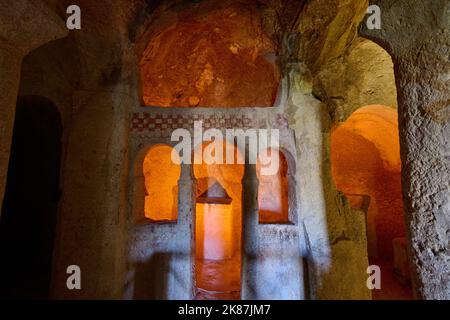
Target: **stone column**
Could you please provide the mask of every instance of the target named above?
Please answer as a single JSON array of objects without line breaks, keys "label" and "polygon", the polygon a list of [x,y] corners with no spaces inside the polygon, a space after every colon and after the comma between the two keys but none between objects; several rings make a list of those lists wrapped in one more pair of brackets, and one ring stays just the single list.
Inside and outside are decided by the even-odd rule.
[{"label": "stone column", "polygon": [[[123,281],[126,262],[126,247],[125,222],[127,203],[126,194],[128,175],[129,106],[135,104],[135,98],[123,92],[119,86],[97,91],[79,91],[74,94],[74,108],[67,148],[67,156],[64,167],[63,195],[60,216],[59,236],[55,245],[55,263],[53,281],[53,297],[59,299],[114,299],[122,297]],[[81,269],[81,290],[69,290],[66,286],[67,275],[66,270],[69,265],[78,265]]]},{"label": "stone column", "polygon": [[364,22],[361,31],[362,35],[382,45],[391,55],[394,61],[398,98],[403,190],[406,221],[409,228],[410,251],[412,263],[413,284],[417,298],[432,299],[450,299],[450,137],[450,2],[446,0],[382,0],[375,3],[381,7],[382,26],[380,30],[367,30]]},{"label": "stone column", "polygon": [[58,16],[39,0],[34,1],[26,0],[2,0],[0,3],[0,209],[2,205],[5,187],[13,129],[17,95],[19,87],[21,63],[24,56],[36,48],[46,43],[66,36],[68,32],[63,21]]},{"label": "stone column", "polygon": [[195,286],[195,225],[196,185],[196,181],[193,177],[191,165],[181,164],[181,175],[178,185],[179,189],[178,206],[178,222],[179,228],[177,234],[177,247],[180,253],[175,256],[175,262],[176,278],[177,287],[170,291],[172,295],[169,299],[176,299],[189,300],[194,298]]},{"label": "stone column", "polygon": [[258,210],[258,188],[259,184],[256,171],[256,165],[248,163],[248,156],[242,181],[242,257],[241,280],[241,298],[244,300],[258,299],[256,284],[258,275],[256,270],[258,239],[257,229],[259,221]]}]

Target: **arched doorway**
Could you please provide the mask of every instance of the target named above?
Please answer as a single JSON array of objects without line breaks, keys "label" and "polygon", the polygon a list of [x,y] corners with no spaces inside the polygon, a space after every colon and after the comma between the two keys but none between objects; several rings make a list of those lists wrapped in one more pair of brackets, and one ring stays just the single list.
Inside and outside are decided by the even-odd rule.
[{"label": "arched doorway", "polygon": [[331,140],[331,153],[333,177],[337,188],[347,196],[351,206],[354,200],[363,197],[370,197],[370,202],[366,212],[367,226],[368,257],[370,265],[377,265],[381,268],[382,283],[381,290],[373,290],[373,299],[408,299],[412,297],[409,285],[410,279],[407,254],[401,183],[401,165],[397,113],[394,108],[378,105],[372,105],[363,107],[354,112],[345,122],[333,130]]},{"label": "arched doorway", "polygon": [[50,101],[41,97],[27,96],[18,100],[8,172],[7,182],[0,223],[0,296],[7,298],[31,298],[45,299],[49,297],[52,268],[52,262],[58,207],[61,192],[59,187],[60,173],[62,124],[57,107]]},{"label": "arched doorway", "polygon": [[[194,164],[194,173],[197,180],[196,223],[195,237],[196,241],[196,284],[198,292],[197,299],[239,299],[241,283],[241,248],[242,226],[242,179],[244,171],[244,164],[206,164],[204,156],[208,147],[210,153],[215,154],[217,146],[223,147],[223,155],[225,155],[228,149],[235,153],[235,159],[241,156],[235,146],[221,141],[216,141],[212,143],[207,143],[198,148],[195,152],[200,154],[199,158],[203,157],[203,164]],[[235,163],[241,163],[236,160]]]}]

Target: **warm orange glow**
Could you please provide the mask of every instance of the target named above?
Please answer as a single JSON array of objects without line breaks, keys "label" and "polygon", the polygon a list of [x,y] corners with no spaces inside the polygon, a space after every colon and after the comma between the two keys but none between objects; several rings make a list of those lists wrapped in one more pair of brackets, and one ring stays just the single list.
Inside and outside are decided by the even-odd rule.
[{"label": "warm orange glow", "polygon": [[374,144],[380,154],[381,159],[385,168],[390,171],[400,171],[401,166],[398,124],[398,117],[397,110],[392,108],[378,105],[372,105],[361,108],[356,111],[348,118],[346,122],[341,125],[338,129],[345,129],[364,138]]},{"label": "warm orange glow", "polygon": [[172,148],[169,146],[154,146],[147,154],[144,160],[143,169],[147,194],[145,198],[145,214],[146,218],[157,221],[166,220],[176,220],[178,214],[177,210],[178,194],[178,182],[180,174],[180,167],[172,162],[171,158]]},{"label": "warm orange glow", "polygon": [[[242,179],[244,171],[244,165],[212,164],[208,165],[204,163],[194,165],[194,171],[197,182],[197,191],[198,201],[196,207],[196,279],[198,288],[204,289],[215,292],[210,298],[220,298],[234,299],[239,297],[241,261],[242,203]],[[201,159],[204,150],[210,150],[213,155],[216,151],[213,143],[206,143],[195,150],[195,155]],[[213,194],[226,194],[217,203],[204,203],[205,199],[204,194],[208,195]],[[223,150],[225,156],[227,147],[234,152],[236,159],[243,159],[233,145],[224,143]],[[206,198],[212,202],[214,202],[215,197]],[[226,295],[216,294],[223,291]],[[205,292],[199,294],[205,298]]]},{"label": "warm orange glow", "polygon": [[401,167],[397,118],[397,113],[395,109],[383,106],[369,106],[357,110],[345,123],[333,130],[331,138],[331,154],[333,178],[338,189],[346,194],[353,194],[370,195],[371,201],[367,217],[368,223],[367,227],[369,255],[373,257],[392,258],[393,250],[392,240],[405,235],[400,171]]},{"label": "warm orange glow", "polygon": [[208,204],[198,203],[196,210],[197,215],[196,232],[196,244],[197,246],[196,255],[198,259],[205,259],[216,260],[231,259],[233,255],[233,226],[231,205],[221,204]]},{"label": "warm orange glow", "polygon": [[171,25],[159,28],[151,38],[144,52],[140,63],[143,98],[145,105],[168,107],[172,106],[183,107],[207,106],[212,107],[230,107],[273,106],[276,97],[280,75],[277,67],[272,59],[265,56],[273,56],[275,49],[272,42],[262,29],[258,12],[237,3],[225,8],[199,13],[200,9],[193,12],[179,15],[177,21]]},{"label": "warm orange glow", "polygon": [[260,162],[257,163],[257,171],[259,182],[258,196],[259,212],[259,221],[262,223],[285,223],[289,221],[288,218],[288,165],[284,154],[277,150],[271,149],[266,152],[264,152],[259,155],[259,160],[263,163],[271,163],[270,159],[275,151],[279,153],[279,169],[277,173],[273,175],[262,175]]},{"label": "warm orange glow", "polygon": [[[221,185],[232,200],[231,204],[225,206],[215,204],[211,205],[197,204],[197,219],[196,223],[197,237],[197,257],[202,258],[224,256],[223,252],[228,252],[227,257],[240,256],[241,216],[241,198],[242,188],[241,184],[244,168],[242,164],[209,164],[194,164],[194,172],[198,185],[198,195],[205,191],[217,182]],[[201,155],[208,144],[212,149],[212,153],[216,152],[212,144],[207,143],[194,152]],[[227,147],[234,150],[236,157],[241,157],[237,150],[231,145],[224,143],[224,154],[225,156]]]}]

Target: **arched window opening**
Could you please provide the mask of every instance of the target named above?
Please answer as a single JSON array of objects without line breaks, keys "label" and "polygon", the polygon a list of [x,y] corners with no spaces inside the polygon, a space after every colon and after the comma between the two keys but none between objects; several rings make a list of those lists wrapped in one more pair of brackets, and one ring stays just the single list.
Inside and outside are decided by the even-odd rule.
[{"label": "arched window opening", "polygon": [[198,4],[195,11],[180,12],[176,21],[169,25],[162,23],[163,27],[155,22],[155,27],[147,32],[149,40],[142,54],[140,64],[142,100],[145,106],[172,107],[219,107],[223,108],[242,107],[272,107],[277,97],[280,73],[274,59],[276,46],[263,29],[260,14],[256,9],[238,3],[211,10],[206,2]]},{"label": "arched window opening", "polygon": [[[240,293],[241,249],[242,225],[242,179],[244,171],[244,164],[205,164],[203,155],[207,146],[213,146],[210,153],[215,154],[217,144],[211,145],[207,143],[194,150],[198,157],[203,158],[203,164],[194,164],[194,171],[197,182],[196,227],[196,279],[199,299],[206,298],[239,299]],[[236,160],[240,155],[235,147],[225,142],[218,144],[223,146],[223,152],[225,156],[227,148],[233,148]]]},{"label": "arched window opening", "polygon": [[[369,260],[370,264],[379,265],[382,270],[384,279],[382,289],[374,291],[374,298],[388,298],[407,299],[412,297],[408,284],[410,280],[407,260],[404,218],[401,185],[401,167],[399,137],[397,121],[397,111],[393,108],[377,105],[362,107],[356,111],[341,125],[332,131],[331,146],[332,174],[337,188],[347,196],[351,205],[358,205],[361,199],[371,197],[367,209],[367,235]],[[404,262],[395,263],[400,260]]]},{"label": "arched window opening", "polygon": [[[289,204],[295,199],[291,199],[296,193],[290,192],[294,179],[290,174],[291,171],[288,166],[288,162],[284,153],[274,148],[270,148],[259,154],[257,165],[257,173],[259,182],[258,193],[259,217],[259,222],[265,224],[271,223],[274,224],[290,223],[290,211]],[[271,165],[278,162],[278,169],[271,174],[264,174],[262,168],[267,165]]]},{"label": "arched window opening", "polygon": [[145,182],[145,188],[146,192],[144,208],[145,218],[155,221],[176,221],[178,217],[178,182],[181,170],[179,165],[172,161],[172,147],[164,145],[158,145],[150,149],[144,158],[142,170]]}]

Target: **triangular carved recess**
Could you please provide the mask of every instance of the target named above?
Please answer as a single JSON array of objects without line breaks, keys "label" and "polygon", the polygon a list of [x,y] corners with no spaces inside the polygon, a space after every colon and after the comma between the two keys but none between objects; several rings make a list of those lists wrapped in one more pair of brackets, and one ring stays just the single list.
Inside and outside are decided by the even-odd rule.
[{"label": "triangular carved recess", "polygon": [[[228,195],[226,191],[218,181],[215,181],[213,184],[197,197],[197,203],[218,204],[231,204],[232,200],[232,198]],[[200,192],[196,193],[199,194]]]}]

